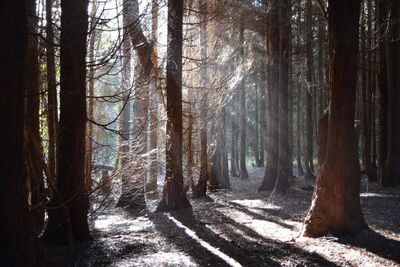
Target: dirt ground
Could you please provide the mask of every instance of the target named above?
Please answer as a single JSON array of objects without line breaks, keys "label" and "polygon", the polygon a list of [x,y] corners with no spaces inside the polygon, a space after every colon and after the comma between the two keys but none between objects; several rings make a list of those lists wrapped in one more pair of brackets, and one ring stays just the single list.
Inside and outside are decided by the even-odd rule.
[{"label": "dirt ground", "polygon": [[291,187],[284,197],[270,196],[270,192],[256,192],[263,176],[264,168],[249,168],[249,180],[242,181],[237,178],[231,178],[231,190],[223,190],[210,193],[209,197],[201,199],[190,199],[194,211],[183,211],[171,213],[153,213],[158,200],[148,200],[148,210],[132,214],[115,207],[115,201],[111,198],[95,205],[91,223],[94,242],[74,245],[70,247],[54,246],[48,248],[48,257],[53,266],[400,266],[400,188],[382,189],[373,184],[368,186],[363,179],[361,199],[363,211],[370,230],[366,230],[355,236],[337,239],[331,236],[314,239],[299,237],[305,215],[310,205],[312,193],[311,183],[300,179],[294,179],[291,183]]}]

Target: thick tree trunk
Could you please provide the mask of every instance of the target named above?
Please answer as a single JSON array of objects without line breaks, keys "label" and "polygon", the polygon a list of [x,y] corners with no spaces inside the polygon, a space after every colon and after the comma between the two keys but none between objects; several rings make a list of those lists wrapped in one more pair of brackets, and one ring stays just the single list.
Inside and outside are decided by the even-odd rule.
[{"label": "thick tree trunk", "polygon": [[[91,239],[87,219],[89,204],[88,196],[84,187],[85,175],[85,138],[86,116],[86,68],[85,64],[86,50],[86,41],[88,26],[88,0],[71,1],[61,0],[61,7],[62,12],[61,21],[60,55],[61,75],[60,104],[60,132],[57,165],[58,174],[57,181],[57,189],[63,202],[62,204],[54,198],[48,214],[49,220],[44,234],[43,239],[56,242],[74,240],[78,241]],[[62,205],[67,206],[68,216],[63,211]]]},{"label": "thick tree trunk", "polygon": [[326,152],[323,158],[322,170],[318,175],[316,188],[310,210],[305,220],[305,226],[303,230],[303,235],[313,237],[323,236],[329,233],[336,235],[351,234],[367,227],[360,207],[360,168],[358,158],[356,132],[354,126],[355,103],[357,76],[357,59],[359,24],[360,0],[330,0],[328,11],[329,24],[330,68],[331,72],[329,86],[331,96],[329,104],[329,111],[326,137]]},{"label": "thick tree trunk", "polygon": [[0,220],[2,224],[0,228],[1,241],[3,245],[0,251],[1,265],[6,266],[39,266],[43,265],[38,257],[39,247],[36,243],[36,235],[34,223],[28,209],[27,177],[24,166],[24,136],[25,110],[24,106],[25,84],[24,79],[29,78],[26,67],[27,33],[27,14],[26,9],[28,2],[21,0],[3,2],[0,12],[0,33],[2,37],[0,43],[0,67],[2,71],[0,77],[1,88],[0,93],[0,120],[2,124],[0,134],[0,146],[3,152],[3,156],[0,162]]},{"label": "thick tree trunk", "polygon": [[289,186],[288,178],[292,176],[291,164],[291,156],[289,146],[289,132],[288,117],[289,113],[288,96],[288,83],[289,45],[289,28],[291,8],[290,1],[286,0],[282,0],[280,3],[280,50],[279,57],[280,55],[279,66],[279,153],[277,177],[276,183],[273,192],[281,194],[285,192]]},{"label": "thick tree trunk", "polygon": [[270,85],[268,89],[269,108],[268,113],[268,121],[269,123],[268,128],[267,151],[267,164],[264,178],[258,191],[271,190],[274,188],[276,181],[278,169],[279,147],[279,130],[278,126],[279,120],[279,94],[278,90],[279,82],[279,43],[280,39],[279,24],[275,22],[279,21],[279,6],[278,1],[274,1],[271,7],[269,21],[269,49],[269,55],[271,59],[271,63],[267,67],[269,68],[268,72],[270,79]]},{"label": "thick tree trunk", "polygon": [[183,0],[177,0],[175,1],[168,1],[168,26],[167,67],[167,73],[166,94],[167,100],[166,153],[166,173],[162,199],[158,205],[157,211],[168,211],[186,208],[192,208],[183,189],[182,154],[182,33],[183,11]]}]

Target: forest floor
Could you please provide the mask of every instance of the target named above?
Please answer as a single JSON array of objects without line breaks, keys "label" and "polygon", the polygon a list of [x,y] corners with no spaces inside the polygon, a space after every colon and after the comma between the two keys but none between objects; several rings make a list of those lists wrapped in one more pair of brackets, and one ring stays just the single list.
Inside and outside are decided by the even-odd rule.
[{"label": "forest floor", "polygon": [[197,199],[190,199],[193,207],[193,212],[184,211],[169,213],[154,213],[157,200],[149,200],[146,212],[130,213],[115,207],[115,201],[105,202],[107,206],[90,221],[95,242],[76,244],[70,247],[53,246],[48,248],[48,256],[53,266],[400,266],[400,188],[381,189],[374,184],[368,186],[363,178],[361,199],[362,207],[367,222],[370,228],[352,237],[338,238],[331,236],[315,239],[299,237],[303,220],[310,205],[312,194],[312,182],[295,178],[285,196],[270,196],[270,192],[257,192],[265,169],[253,167],[249,169],[249,180],[230,179],[231,189],[209,193],[207,198]]}]

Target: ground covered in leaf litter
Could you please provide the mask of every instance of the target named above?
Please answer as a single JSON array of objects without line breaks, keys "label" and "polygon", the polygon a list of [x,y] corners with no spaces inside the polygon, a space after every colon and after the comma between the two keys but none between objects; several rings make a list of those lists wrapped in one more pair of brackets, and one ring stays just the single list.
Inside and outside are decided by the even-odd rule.
[{"label": "ground covered in leaf litter", "polygon": [[190,199],[193,206],[193,212],[184,211],[172,213],[153,213],[157,200],[148,200],[148,210],[142,212],[130,213],[115,207],[115,201],[111,199],[95,205],[91,225],[95,242],[75,245],[70,247],[54,246],[48,248],[48,257],[53,266],[400,266],[400,188],[382,189],[373,184],[368,186],[363,180],[361,198],[363,211],[370,228],[354,237],[341,238],[329,237],[314,239],[299,237],[303,220],[310,205],[312,194],[312,183],[296,178],[291,183],[291,187],[284,197],[278,196],[270,196],[270,192],[256,192],[265,170],[261,168],[250,168],[249,173],[250,179],[244,181],[237,178],[230,178],[232,190],[223,190],[210,193],[209,197],[201,199]]}]

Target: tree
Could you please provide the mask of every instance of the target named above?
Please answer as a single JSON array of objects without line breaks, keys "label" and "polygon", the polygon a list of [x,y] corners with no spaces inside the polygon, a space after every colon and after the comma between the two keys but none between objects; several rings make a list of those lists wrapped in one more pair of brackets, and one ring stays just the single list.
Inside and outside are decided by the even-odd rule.
[{"label": "tree", "polygon": [[38,44],[38,19],[36,13],[36,0],[27,0],[28,33],[26,59],[25,65],[26,69],[25,89],[26,91],[26,126],[27,150],[26,161],[30,192],[31,212],[34,218],[37,232],[40,233],[44,225],[45,208],[44,197],[44,179],[42,169],[42,165],[43,155],[40,144],[41,143],[39,115],[40,97],[39,67]]},{"label": "tree", "polygon": [[280,31],[279,24],[275,22],[279,21],[279,1],[272,1],[271,6],[268,25],[267,24],[268,33],[269,49],[268,53],[270,57],[270,65],[266,67],[270,69],[268,71],[270,82],[268,88],[268,96],[269,102],[268,109],[268,120],[269,124],[268,128],[267,151],[267,164],[264,178],[258,191],[271,190],[274,188],[276,181],[278,168],[279,148],[279,126],[278,128],[279,120],[279,65],[279,53]]},{"label": "tree", "polygon": [[54,34],[52,14],[53,0],[46,0],[46,65],[47,75],[46,79],[47,83],[48,98],[47,103],[47,123],[49,140],[48,143],[48,166],[50,175],[53,180],[56,176],[56,148],[58,133],[58,112],[56,80],[55,60],[54,41]]},{"label": "tree", "polygon": [[88,0],[73,1],[61,0],[61,11],[60,64],[61,71],[60,86],[60,101],[59,146],[57,161],[57,179],[56,187],[58,196],[53,198],[49,211],[49,220],[42,239],[50,242],[77,241],[91,240],[87,219],[89,204],[88,195],[84,187],[85,177],[85,142],[86,116],[86,68],[85,64],[88,24]]},{"label": "tree", "polygon": [[307,67],[306,106],[306,147],[305,166],[306,170],[305,179],[314,179],[313,168],[313,130],[313,112],[312,103],[313,89],[315,85],[314,72],[313,54],[312,49],[313,51],[312,43],[313,39],[312,20],[312,0],[307,0],[306,5],[306,51]]},{"label": "tree", "polygon": [[0,77],[1,88],[0,93],[0,119],[2,123],[2,129],[0,133],[0,145],[5,153],[0,162],[0,219],[2,223],[0,231],[2,246],[0,253],[1,263],[5,266],[41,266],[39,254],[40,247],[36,244],[37,240],[33,222],[28,208],[27,175],[24,166],[24,136],[25,112],[24,103],[25,87],[26,83],[24,79],[33,78],[28,75],[26,66],[28,33],[27,23],[28,21],[26,8],[29,2],[21,0],[4,2],[0,11],[0,32],[2,37],[0,43],[0,66],[2,70]]},{"label": "tree", "polygon": [[328,14],[329,50],[329,61],[330,79],[328,84],[330,93],[327,123],[320,123],[320,131],[326,131],[326,136],[321,136],[319,150],[325,150],[321,170],[318,174],[316,187],[310,211],[306,217],[303,235],[313,237],[321,236],[331,233],[336,235],[351,234],[367,227],[360,207],[360,168],[358,159],[357,140],[354,124],[357,75],[357,60],[359,25],[360,7],[360,0],[329,0]]},{"label": "tree", "polygon": [[400,181],[400,74],[400,64],[398,59],[400,55],[400,44],[399,40],[400,36],[399,24],[400,16],[400,4],[395,0],[390,0],[388,4],[389,11],[388,26],[387,59],[387,78],[388,92],[387,139],[387,147],[383,178],[381,181],[382,185],[387,186],[392,186]]},{"label": "tree", "polygon": [[291,8],[290,1],[286,0],[280,1],[280,22],[281,28],[280,32],[279,69],[279,143],[278,166],[276,182],[273,193],[284,193],[289,186],[288,178],[292,175],[291,164],[291,155],[289,152],[289,134],[288,115],[289,111],[288,98],[288,86],[289,42],[289,31]]},{"label": "tree", "polygon": [[208,103],[208,77],[207,54],[207,5],[206,1],[202,0],[199,3],[199,10],[202,12],[200,20],[201,20],[200,31],[201,60],[203,61],[200,67],[201,83],[201,87],[203,92],[201,102],[201,117],[200,140],[200,165],[200,174],[198,183],[194,189],[193,195],[196,197],[201,197],[206,195],[207,187],[207,183],[209,179],[209,166],[207,153],[208,147],[207,133],[208,127],[207,128],[209,117],[208,119],[207,109],[209,108]]},{"label": "tree", "polygon": [[183,11],[183,0],[177,0],[175,1],[168,1],[168,37],[167,56],[167,73],[166,96],[167,100],[166,151],[166,173],[162,198],[157,208],[157,211],[168,211],[192,207],[188,200],[185,192],[183,186],[182,153],[182,62],[182,33]]},{"label": "tree", "polygon": [[246,153],[247,149],[246,142],[246,110],[245,99],[246,95],[245,90],[245,79],[244,66],[245,62],[244,51],[244,15],[242,10],[240,17],[240,55],[242,62],[242,78],[241,82],[239,86],[240,110],[239,108],[240,114],[240,122],[239,126],[240,130],[240,152],[239,156],[240,156],[239,162],[240,172],[239,177],[242,179],[248,179],[248,173],[246,167]]}]

